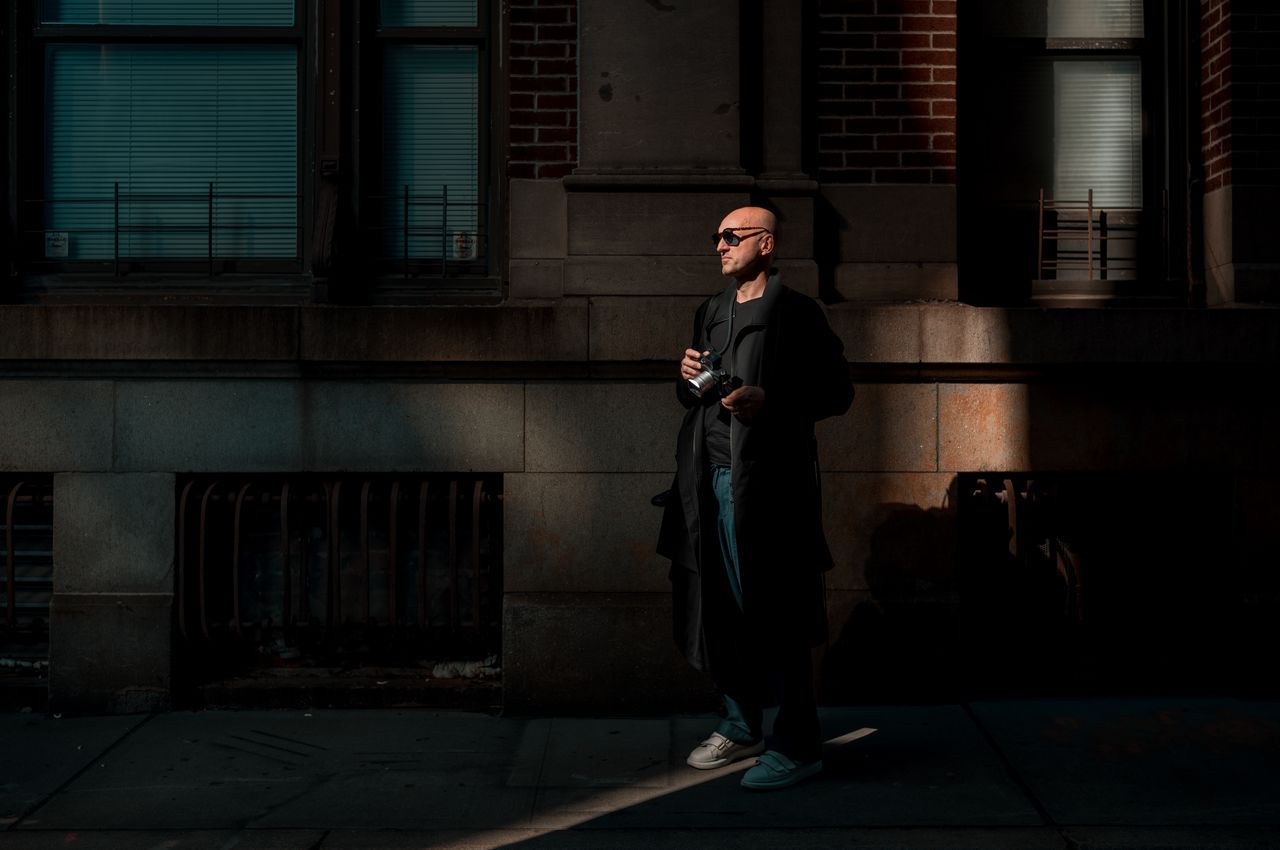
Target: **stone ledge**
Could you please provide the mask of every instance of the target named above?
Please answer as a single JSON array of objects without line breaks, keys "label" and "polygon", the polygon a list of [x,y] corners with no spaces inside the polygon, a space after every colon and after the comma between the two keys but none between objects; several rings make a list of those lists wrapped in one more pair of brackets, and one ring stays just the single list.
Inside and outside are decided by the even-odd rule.
[{"label": "stone ledge", "polygon": [[[671,340],[688,336],[692,305],[708,294],[689,268],[690,285],[683,296],[636,291],[637,282],[656,269],[645,266],[634,280],[614,279],[613,274],[638,271],[623,258],[579,258],[565,265],[566,289],[596,292],[597,298],[550,299],[491,306],[405,306],[401,307],[54,305],[0,306],[0,364],[89,363],[241,363],[281,365],[363,363],[415,364],[568,364],[666,359]],[[1241,305],[1203,310],[1184,308],[982,308],[952,302],[902,303],[843,302],[826,308],[832,325],[845,342],[847,356],[854,365],[971,366],[1028,366],[1096,364],[1280,364],[1280,309]]]}]

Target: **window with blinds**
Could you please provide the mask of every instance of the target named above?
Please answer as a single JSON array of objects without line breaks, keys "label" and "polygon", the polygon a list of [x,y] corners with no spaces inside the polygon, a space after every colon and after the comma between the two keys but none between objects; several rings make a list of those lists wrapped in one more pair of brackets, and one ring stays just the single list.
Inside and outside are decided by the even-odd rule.
[{"label": "window with blinds", "polygon": [[147,0],[43,0],[40,4],[40,21],[44,24],[99,25],[228,26],[293,26],[296,0]]},{"label": "window with blinds", "polygon": [[484,200],[483,82],[487,37],[480,7],[474,0],[380,0],[378,11],[380,113],[376,129],[380,159],[371,165],[378,170],[377,226],[380,230],[381,256],[403,268],[429,274],[482,273],[485,266],[488,210]]},{"label": "window with blinds", "polygon": [[479,154],[478,50],[469,46],[393,45],[386,49],[384,69],[383,176],[385,197],[389,199],[389,248],[393,256],[407,249],[410,257],[467,260],[473,257],[479,222]]},{"label": "window with blinds", "polygon": [[290,258],[297,256],[297,56],[292,45],[244,44],[234,45],[54,44],[46,46],[45,183],[46,229],[66,234],[65,257],[73,259],[205,257]]}]

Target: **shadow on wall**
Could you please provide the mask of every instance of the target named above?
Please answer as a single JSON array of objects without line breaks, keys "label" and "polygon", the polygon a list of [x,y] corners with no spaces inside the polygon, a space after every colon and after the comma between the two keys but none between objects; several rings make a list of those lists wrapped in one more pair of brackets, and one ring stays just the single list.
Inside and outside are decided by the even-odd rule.
[{"label": "shadow on wall", "polygon": [[957,539],[956,480],[952,480],[944,507],[923,508],[913,504],[887,503],[880,505],[870,525],[868,550],[863,571],[868,591],[859,598],[828,649],[823,664],[822,699],[829,704],[890,699],[925,700],[947,697],[954,689],[952,652],[957,618],[956,543]]},{"label": "shadow on wall", "polygon": [[1212,475],[1183,472],[1092,472],[1030,475],[962,474],[953,479],[947,504],[942,509],[885,503],[872,526],[865,573],[867,587],[828,649],[823,666],[823,699],[829,703],[954,700],[1038,695],[1233,692],[1251,696],[1276,687],[1257,675],[1277,628],[1266,616],[1280,582],[1268,571],[1237,557],[1233,534],[1241,507]]}]

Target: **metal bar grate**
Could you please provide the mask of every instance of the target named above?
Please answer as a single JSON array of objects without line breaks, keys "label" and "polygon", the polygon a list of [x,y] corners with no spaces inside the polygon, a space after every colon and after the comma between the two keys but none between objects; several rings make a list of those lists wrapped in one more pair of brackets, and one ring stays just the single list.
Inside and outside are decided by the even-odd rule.
[{"label": "metal bar grate", "polygon": [[53,500],[52,477],[48,475],[26,475],[22,476],[0,476],[0,548],[0,589],[3,593],[3,607],[0,611],[0,674],[22,678],[43,677],[48,665],[48,624],[53,575]]},{"label": "metal bar grate", "polygon": [[322,666],[335,664],[402,665],[449,659],[485,659],[499,652],[501,605],[501,475],[436,474],[417,476],[194,477],[179,482],[176,622],[180,640],[197,662],[225,668],[228,664]]}]

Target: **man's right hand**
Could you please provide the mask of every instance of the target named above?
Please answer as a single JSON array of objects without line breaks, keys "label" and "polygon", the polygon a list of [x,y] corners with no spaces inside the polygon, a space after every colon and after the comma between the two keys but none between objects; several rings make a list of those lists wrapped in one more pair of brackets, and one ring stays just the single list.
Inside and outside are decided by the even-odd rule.
[{"label": "man's right hand", "polygon": [[684,356],[680,364],[681,375],[686,380],[691,379],[702,371],[702,367],[698,360],[710,352],[699,352],[696,350],[687,348],[684,353]]}]

